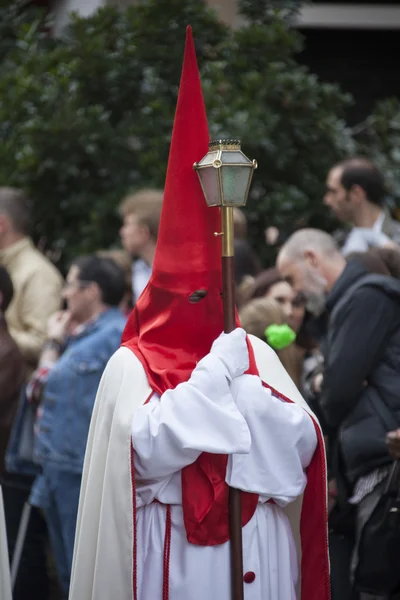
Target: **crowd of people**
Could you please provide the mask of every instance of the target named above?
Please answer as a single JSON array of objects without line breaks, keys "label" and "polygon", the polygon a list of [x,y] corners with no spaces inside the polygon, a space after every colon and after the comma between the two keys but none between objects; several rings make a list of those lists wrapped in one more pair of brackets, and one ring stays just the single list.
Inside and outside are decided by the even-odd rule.
[{"label": "crowd of people", "polygon": [[77,257],[70,266],[65,279],[51,262],[35,248],[29,235],[30,223],[30,203],[21,190],[3,187],[0,191],[0,376],[1,386],[0,449],[1,473],[10,557],[14,556],[25,505],[29,507],[29,521],[24,535],[23,552],[15,568],[14,599],[68,597],[81,478],[88,431],[97,388],[108,360],[119,346],[126,319],[134,302],[146,285],[151,272],[162,202],[162,191],[149,189],[129,196],[121,203],[122,226],[120,233],[123,250],[103,250],[91,255]]},{"label": "crowd of people", "polygon": [[[272,236],[277,256],[276,265],[263,265],[251,246],[244,213],[235,208],[235,277],[238,312],[243,330],[268,343],[323,426],[328,459],[329,532],[332,600],[400,599],[400,577],[391,556],[377,557],[375,563],[384,562],[386,589],[375,589],[371,579],[371,525],[390,489],[400,489],[396,458],[400,458],[400,228],[385,207],[385,187],[382,175],[368,159],[354,157],[334,166],[327,175],[324,203],[344,225],[332,235],[316,229],[300,229],[284,239],[280,234]],[[96,392],[107,363],[119,346],[127,317],[149,281],[154,260],[163,196],[162,190],[146,189],[125,198],[120,205],[122,250],[100,250],[92,255],[75,257],[64,279],[55,266],[35,248],[30,237],[30,205],[22,190],[0,187],[0,463],[10,559],[14,560],[14,600],[67,598],[70,584],[75,532],[85,451]],[[28,506],[29,518],[23,531],[23,513]],[[16,552],[22,528],[23,553]],[[375,535],[387,535],[384,521]]]}]

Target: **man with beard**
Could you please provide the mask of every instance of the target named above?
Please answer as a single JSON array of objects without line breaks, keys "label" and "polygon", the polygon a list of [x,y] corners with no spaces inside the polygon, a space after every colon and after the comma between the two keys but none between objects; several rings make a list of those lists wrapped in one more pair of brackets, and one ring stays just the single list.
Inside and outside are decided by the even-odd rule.
[{"label": "man with beard", "polygon": [[[278,270],[293,286],[297,292],[302,292],[307,298],[308,310],[319,317],[325,310],[328,324],[324,346],[325,367],[319,406],[325,421],[336,441],[330,455],[335,457],[333,468],[335,478],[344,476],[351,502],[356,508],[356,549],[351,570],[354,575],[358,562],[360,536],[383,492],[392,461],[388,451],[386,437],[390,429],[396,429],[400,421],[400,400],[398,392],[400,384],[400,282],[392,277],[369,274],[357,260],[346,262],[332,237],[320,230],[304,229],[294,233],[280,251],[277,262]],[[360,593],[361,600],[395,597],[391,596],[367,595]]]},{"label": "man with beard", "polygon": [[329,171],[326,182],[326,192],[324,198],[324,202],[341,222],[351,227],[341,251],[344,256],[356,251],[366,251],[371,247],[379,247],[398,244],[400,240],[400,224],[392,219],[388,210],[385,206],[385,188],[383,176],[374,164],[364,157],[352,157],[333,166]]}]

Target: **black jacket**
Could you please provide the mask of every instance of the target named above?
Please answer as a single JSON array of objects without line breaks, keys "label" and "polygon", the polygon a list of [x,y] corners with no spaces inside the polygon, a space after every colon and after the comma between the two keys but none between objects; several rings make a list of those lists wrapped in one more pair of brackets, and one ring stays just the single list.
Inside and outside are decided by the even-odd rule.
[{"label": "black jacket", "polygon": [[[348,477],[353,482],[362,475],[370,472],[375,468],[391,462],[387,449],[385,439],[387,431],[400,426],[400,281],[390,277],[368,274],[363,267],[354,261],[350,261],[327,298],[327,309],[329,321],[325,352],[324,384],[320,402],[320,406],[328,426],[336,430]],[[384,422],[382,417],[383,410],[388,417]]]},{"label": "black jacket", "polygon": [[17,409],[20,390],[24,381],[25,369],[23,359],[21,354],[15,342],[9,333],[6,323],[0,312],[0,476],[5,471],[4,460],[5,453],[11,430],[13,420]]}]

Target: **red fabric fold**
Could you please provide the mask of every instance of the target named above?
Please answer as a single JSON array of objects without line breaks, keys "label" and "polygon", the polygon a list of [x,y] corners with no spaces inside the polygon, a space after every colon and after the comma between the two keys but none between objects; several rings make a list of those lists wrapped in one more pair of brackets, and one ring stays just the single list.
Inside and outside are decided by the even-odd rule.
[{"label": "red fabric fold", "polygon": [[[221,267],[221,240],[213,234],[221,229],[219,209],[207,207],[193,164],[207,154],[209,138],[207,122],[191,29],[188,26],[182,75],[172,136],[158,240],[151,278],[130,317],[123,335],[122,344],[133,351],[144,367],[151,388],[160,395],[188,380],[197,363],[210,351],[213,342],[223,330],[222,280]],[[228,488],[225,482],[227,457],[202,454],[195,463],[182,470],[182,500],[184,519],[188,539],[192,544],[213,545],[229,540],[228,506]],[[247,523],[254,513],[258,497],[252,494],[242,493],[243,524]],[[206,290],[206,297],[196,303],[189,301],[192,293],[199,290]],[[251,352],[249,373],[259,374]]]},{"label": "red fabric fold", "polygon": [[[207,207],[196,175],[192,168],[193,163],[199,161],[208,151],[208,128],[191,30],[188,27],[183,69],[171,145],[158,241],[152,276],[129,319],[122,340],[123,345],[131,349],[142,363],[152,390],[160,395],[188,379],[196,365],[210,350],[212,343],[223,330],[223,311],[221,295],[221,255],[220,238],[213,235],[220,230],[219,209]],[[228,510],[228,488],[225,482],[227,457],[203,453],[196,462],[182,471],[182,498],[184,521],[188,540],[193,544],[206,545],[221,544],[229,539]],[[329,600],[330,595],[328,559],[326,497],[323,442],[317,425],[319,445],[308,470],[308,484],[305,492],[301,520],[302,554],[302,600]],[[242,524],[246,524],[254,514],[258,499],[256,494],[242,493]],[[200,302],[193,304],[188,299],[197,290],[204,290],[208,293]],[[249,374],[258,374],[252,347],[248,342],[250,362]],[[272,390],[278,396],[290,402],[276,391]]]},{"label": "red fabric fold", "polygon": [[[327,479],[325,455],[325,448],[321,430],[317,422],[312,419],[318,440],[318,447],[307,470],[307,485],[304,493],[302,507],[300,523],[300,529],[302,553],[301,568],[301,600],[331,600],[328,536],[327,487]],[[290,404],[291,400],[263,381],[263,386],[272,391],[273,395]]]}]

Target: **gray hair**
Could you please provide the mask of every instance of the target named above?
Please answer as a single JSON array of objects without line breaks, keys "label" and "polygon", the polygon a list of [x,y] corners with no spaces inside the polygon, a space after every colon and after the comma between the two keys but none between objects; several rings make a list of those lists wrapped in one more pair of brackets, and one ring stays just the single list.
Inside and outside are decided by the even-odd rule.
[{"label": "gray hair", "polygon": [[21,189],[3,186],[5,187],[0,187],[0,214],[6,215],[10,220],[15,231],[24,235],[28,235],[30,230],[31,222],[30,202],[25,194]]},{"label": "gray hair", "polygon": [[305,251],[310,250],[315,250],[326,256],[332,256],[340,252],[338,245],[332,236],[321,230],[309,228],[299,230],[293,234],[283,246],[280,252],[281,255],[293,260],[297,260],[303,256]]}]

